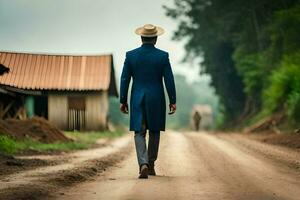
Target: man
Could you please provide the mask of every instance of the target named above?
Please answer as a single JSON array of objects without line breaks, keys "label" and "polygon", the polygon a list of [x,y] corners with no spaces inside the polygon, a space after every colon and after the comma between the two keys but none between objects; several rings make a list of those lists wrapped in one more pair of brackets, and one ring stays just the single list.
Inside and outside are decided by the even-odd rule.
[{"label": "man", "polygon": [[199,112],[197,111],[196,111],[193,116],[194,127],[196,131],[199,131],[200,127],[201,118],[202,118]]},{"label": "man", "polygon": [[[160,136],[160,131],[165,131],[166,105],[163,83],[163,79],[165,84],[169,98],[169,107],[170,111],[169,114],[175,113],[176,109],[176,95],[174,79],[171,67],[169,60],[168,53],[159,49],[155,48],[156,41],[158,36],[163,34],[164,30],[160,27],[148,24],[136,29],[135,33],[141,36],[142,42],[142,46],[126,53],[126,56],[121,77],[120,94],[120,111],[127,114],[128,110],[127,97],[130,80],[133,79],[131,91],[130,108],[130,130],[136,132],[134,137],[140,173],[139,178],[148,178],[148,175],[156,175],[154,167],[158,152]],[[146,144],[146,131],[149,130],[149,134],[148,151]]]}]

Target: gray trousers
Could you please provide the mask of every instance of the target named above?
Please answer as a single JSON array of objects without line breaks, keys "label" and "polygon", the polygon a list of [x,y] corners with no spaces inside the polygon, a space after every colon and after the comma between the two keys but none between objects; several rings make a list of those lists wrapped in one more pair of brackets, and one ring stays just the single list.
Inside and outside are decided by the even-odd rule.
[{"label": "gray trousers", "polygon": [[146,141],[146,130],[142,130],[144,131],[136,131],[134,136],[135,142],[136,151],[137,155],[138,163],[140,167],[144,164],[149,165],[154,165],[155,160],[156,161],[158,154],[159,145],[160,137],[160,132],[153,132],[149,131],[149,139],[148,144],[148,148],[147,150]]},{"label": "gray trousers", "polygon": [[142,130],[140,131],[135,131],[135,135],[134,137],[137,156],[139,167],[144,164],[149,165],[153,165],[157,158],[159,146],[160,137],[160,133],[159,131],[153,132],[155,131],[149,131],[149,133],[148,149],[147,150],[146,140],[146,131],[148,127],[147,125],[147,121],[145,111],[145,99],[143,99],[142,104],[143,113],[142,124]]}]

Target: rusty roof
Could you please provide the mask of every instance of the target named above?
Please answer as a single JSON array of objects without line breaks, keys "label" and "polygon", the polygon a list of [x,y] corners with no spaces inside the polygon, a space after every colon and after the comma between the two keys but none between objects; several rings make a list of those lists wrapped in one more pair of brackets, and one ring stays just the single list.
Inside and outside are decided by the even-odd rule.
[{"label": "rusty roof", "polygon": [[10,72],[0,77],[0,84],[14,87],[22,89],[35,90],[69,90],[76,91],[99,90],[113,90],[116,96],[116,88],[113,65],[113,59],[112,55],[94,55],[90,56],[88,55],[81,56],[77,55],[50,55],[26,53],[4,52],[0,52],[0,63],[9,68]]}]

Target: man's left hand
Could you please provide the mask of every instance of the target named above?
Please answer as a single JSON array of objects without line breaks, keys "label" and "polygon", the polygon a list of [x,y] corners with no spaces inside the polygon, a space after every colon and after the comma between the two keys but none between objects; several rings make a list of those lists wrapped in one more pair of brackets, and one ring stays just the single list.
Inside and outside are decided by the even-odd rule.
[{"label": "man's left hand", "polygon": [[122,103],[120,106],[120,111],[125,114],[128,114],[128,104],[126,103]]}]

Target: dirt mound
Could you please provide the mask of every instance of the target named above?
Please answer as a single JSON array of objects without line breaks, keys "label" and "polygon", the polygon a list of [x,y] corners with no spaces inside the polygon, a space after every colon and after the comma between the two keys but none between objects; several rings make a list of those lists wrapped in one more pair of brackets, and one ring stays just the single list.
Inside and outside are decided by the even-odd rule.
[{"label": "dirt mound", "polygon": [[12,119],[0,120],[0,133],[10,136],[16,139],[21,139],[28,138],[45,143],[62,142],[66,142],[71,141],[71,139],[67,137],[56,127],[48,122],[45,118],[35,117],[30,119],[24,120],[20,120]]},{"label": "dirt mound", "polygon": [[266,143],[275,145],[279,145],[295,149],[300,149],[300,134],[296,133],[292,134],[284,133],[286,134],[278,134],[270,132],[262,132],[264,133],[254,134],[248,134],[247,136],[253,139]]},{"label": "dirt mound", "polygon": [[243,132],[247,133],[251,133],[267,131],[272,131],[275,133],[280,133],[280,131],[277,126],[283,122],[284,120],[284,113],[280,112],[280,113],[275,114],[262,120],[251,126],[244,129]]},{"label": "dirt mound", "polygon": [[30,159],[23,159],[14,157],[14,156],[2,154],[0,152],[0,180],[5,181],[5,176],[6,176],[10,174],[17,173],[26,170],[32,169],[43,166],[51,166],[56,164],[58,162],[56,161],[51,161],[34,158]]}]

